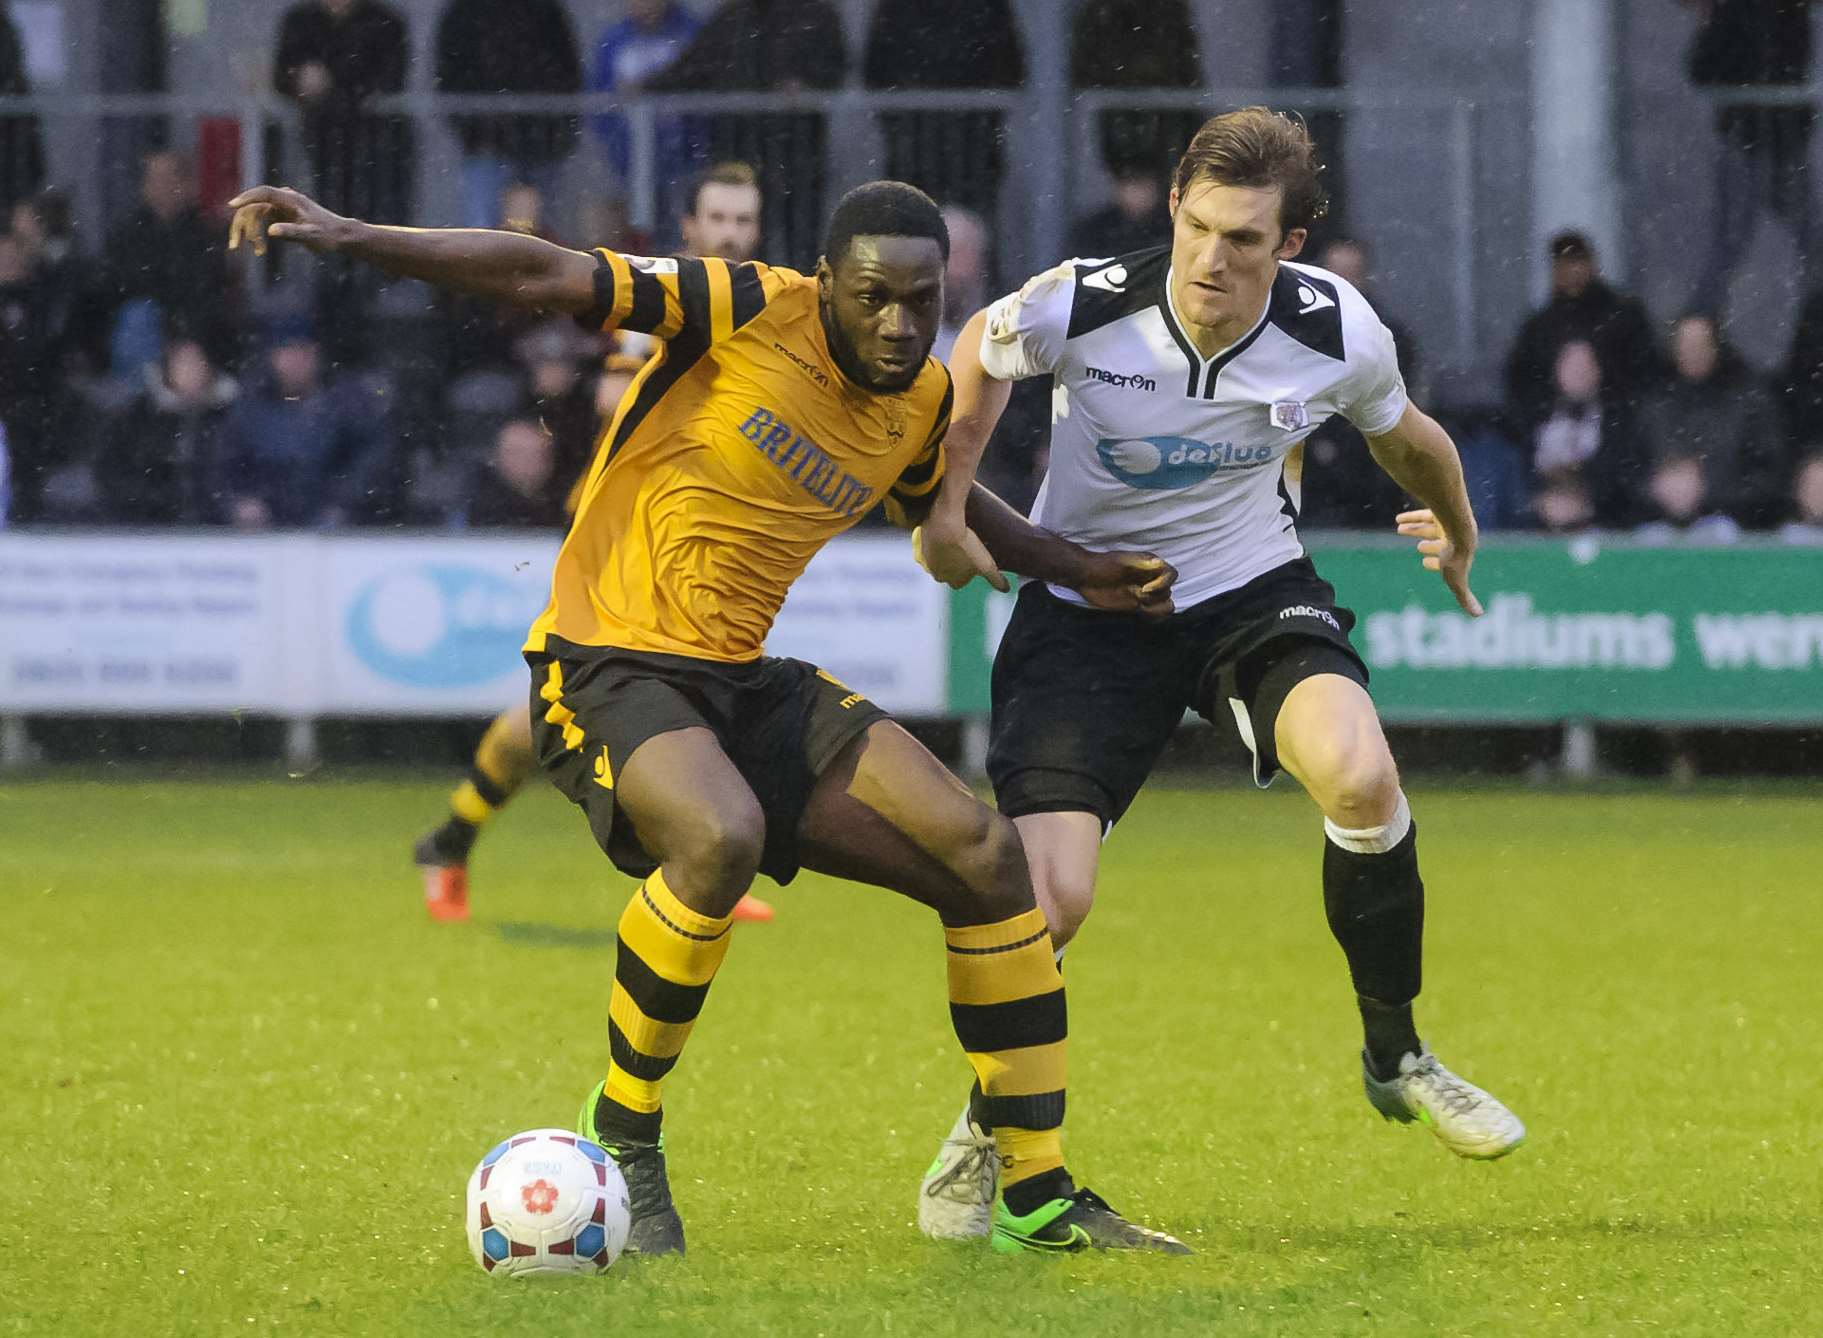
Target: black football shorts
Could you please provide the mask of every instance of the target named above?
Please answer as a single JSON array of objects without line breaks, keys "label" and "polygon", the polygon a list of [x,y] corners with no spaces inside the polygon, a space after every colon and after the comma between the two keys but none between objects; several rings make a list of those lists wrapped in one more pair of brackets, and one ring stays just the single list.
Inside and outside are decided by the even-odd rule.
[{"label": "black football shorts", "polygon": [[1047,811],[1089,811],[1111,826],[1128,808],[1188,709],[1237,734],[1252,752],[1255,783],[1264,787],[1279,771],[1273,733],[1279,708],[1298,681],[1331,672],[1367,685],[1368,671],[1348,638],[1355,619],[1305,557],[1288,562],[1239,587],[1158,621],[1093,610],[1059,599],[1038,581],[1024,585],[996,656],[992,677],[988,770],[1000,808],[1008,817]]},{"label": "black football shorts", "polygon": [[817,668],[798,659],[765,657],[738,664],[619,649],[569,648],[552,637],[545,652],[525,655],[532,672],[531,711],[535,749],[542,766],[565,796],[584,810],[597,843],[621,871],[644,878],[658,866],[615,803],[614,780],[638,746],[656,735],[697,725],[710,729],[757,798],[766,821],[766,839],[759,871],[784,884],[798,872],[797,831],[815,779],[845,745],[888,713]]}]

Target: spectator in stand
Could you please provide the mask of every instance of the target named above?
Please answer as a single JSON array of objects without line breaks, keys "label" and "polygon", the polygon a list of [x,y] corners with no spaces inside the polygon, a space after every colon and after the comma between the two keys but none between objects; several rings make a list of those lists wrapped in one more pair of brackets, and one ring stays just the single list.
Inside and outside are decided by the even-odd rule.
[{"label": "spectator in stand", "polygon": [[[848,61],[841,16],[827,0],[723,0],[681,56],[646,83],[654,91],[731,91],[791,93],[840,87]],[[762,228],[778,261],[808,269],[818,256],[824,217],[826,123],[821,112],[783,112],[722,114],[692,119],[693,157],[712,161],[737,160],[755,164],[762,179],[776,181],[781,188],[768,192]]]},{"label": "spectator in stand", "polygon": [[1346,280],[1365,296],[1393,337],[1397,363],[1408,388],[1416,399],[1427,402],[1430,397],[1424,390],[1417,346],[1408,326],[1396,318],[1388,315],[1374,276],[1371,250],[1364,240],[1345,234],[1330,239],[1318,254],[1316,264]]},{"label": "spectator in stand", "polygon": [[756,171],[745,162],[722,162],[707,168],[692,181],[679,226],[682,253],[699,257],[715,257],[739,263],[753,259],[758,254],[763,204]]},{"label": "spectator in stand", "polygon": [[[437,36],[436,88],[449,94],[574,94],[582,89],[582,71],[575,37],[563,0],[451,0],[442,13]],[[533,184],[545,200],[555,199],[561,165],[577,144],[578,124],[573,116],[547,113],[463,113],[451,118],[463,150],[464,223],[471,227],[496,227],[502,191],[515,181]]]},{"label": "spectator in stand", "polygon": [[1577,339],[1560,348],[1554,371],[1554,399],[1544,418],[1534,427],[1529,440],[1534,512],[1541,527],[1553,533],[1575,532],[1596,526],[1619,527],[1631,523],[1638,514],[1637,496],[1646,472],[1640,465],[1632,418],[1626,407],[1603,396],[1600,359],[1590,341]]},{"label": "spectator in stand", "polygon": [[364,105],[375,96],[404,92],[409,53],[406,23],[394,9],[378,0],[302,0],[286,11],[281,22],[272,81],[277,92],[298,103],[303,115],[304,133],[317,197],[331,209],[383,224],[410,222],[412,145],[409,122],[401,115],[372,113]]},{"label": "spectator in stand", "polygon": [[[38,117],[34,114],[0,115],[0,216],[11,210],[13,205],[37,191],[45,175],[45,161]],[[0,4],[0,97],[29,96],[32,92],[25,64],[24,49],[18,32],[5,6]]]},{"label": "spectator in stand", "polygon": [[188,164],[178,153],[157,149],[143,158],[139,208],[109,238],[106,252],[109,267],[102,282],[111,321],[110,359],[114,376],[137,379],[145,366],[159,363],[165,337],[181,333],[202,340],[217,364],[227,364],[235,353],[234,289],[225,253],[226,229],[208,220],[195,205]]},{"label": "spectator in stand", "polygon": [[1710,476],[1699,456],[1687,454],[1664,454],[1655,464],[1647,484],[1647,497],[1643,512],[1646,518],[1633,533],[1643,542],[1653,544],[1731,544],[1739,539],[1742,529],[1734,519],[1719,509],[1710,484]]},{"label": "spectator in stand", "polygon": [[1132,162],[1114,165],[1111,198],[1107,206],[1075,220],[1070,231],[1069,248],[1073,256],[1084,258],[1112,257],[1160,245],[1160,237],[1170,237],[1171,222],[1167,207],[1166,173],[1154,165]]},{"label": "spectator in stand", "polygon": [[555,498],[559,503],[592,459],[599,429],[593,370],[600,365],[599,341],[567,321],[552,321],[537,328],[518,341],[516,351],[525,373],[531,411],[551,439]]},{"label": "spectator in stand", "polygon": [[[1715,205],[1707,253],[1691,299],[1692,309],[1711,315],[1720,315],[1733,267],[1750,242],[1758,216],[1766,210],[1781,215],[1793,233],[1801,291],[1809,289],[1809,261],[1813,253],[1810,142],[1816,112],[1808,97],[1784,106],[1721,102],[1716,111]],[[1687,59],[1691,82],[1699,88],[1801,92],[1810,83],[1811,51],[1810,0],[1684,0],[1703,13]]]},{"label": "spectator in stand", "polygon": [[[1023,53],[1009,0],[879,0],[869,29],[864,66],[865,86],[884,91],[931,89],[959,90],[1020,88],[1026,78]],[[879,122],[886,149],[886,175],[918,186],[938,200],[957,203],[989,217],[995,216],[1004,159],[1004,115],[997,111],[882,112]]]},{"label": "spectator in stand", "polygon": [[516,416],[499,428],[492,451],[465,492],[469,500],[466,523],[475,528],[528,528],[556,531],[565,522],[562,502],[557,490],[554,451],[550,434],[534,419]]},{"label": "spectator in stand", "polygon": [[[477,371],[501,371],[516,368],[515,343],[542,323],[538,313],[452,292],[440,292],[436,300],[439,317],[437,325],[444,346],[439,364],[451,377]],[[551,241],[558,241],[547,225],[545,199],[537,186],[515,181],[503,188],[497,210],[500,228]]]},{"label": "spectator in stand", "polygon": [[1793,478],[1791,493],[1792,517],[1779,531],[1779,536],[1785,543],[1823,547],[1823,451],[1801,460]]},{"label": "spectator in stand", "polygon": [[994,295],[990,291],[993,279],[990,263],[991,239],[985,220],[971,209],[955,205],[944,205],[942,215],[949,233],[950,247],[945,274],[944,309],[931,355],[946,362],[964,323],[987,305]]},{"label": "spectator in stand", "polygon": [[1675,375],[1667,385],[1646,398],[1642,419],[1644,450],[1652,462],[1648,489],[1656,525],[1711,538],[1742,528],[1769,528],[1780,510],[1786,473],[1782,438],[1773,406],[1737,354],[1720,339],[1712,317],[1694,313],[1677,321],[1671,342]]},{"label": "spectator in stand", "polygon": [[14,233],[0,233],[0,422],[5,426],[9,447],[9,473],[12,517],[16,523],[40,520],[45,480],[68,453],[60,448],[57,407],[61,387],[54,317],[56,293],[34,277],[28,243]]},{"label": "spectator in stand", "polygon": [[[637,96],[651,77],[669,66],[689,45],[701,26],[689,10],[675,0],[628,0],[625,16],[600,34],[589,81],[589,90],[625,99]],[[631,181],[631,135],[625,116],[605,113],[594,118],[592,124],[614,176],[624,189]],[[661,174],[680,169],[687,163],[689,148],[683,117],[660,117],[655,124],[655,166]]]},{"label": "spectator in stand", "polygon": [[213,366],[202,343],[183,337],[167,342],[161,364],[146,369],[145,386],[109,424],[95,462],[96,481],[107,521],[140,525],[211,525],[225,522],[222,443],[224,423],[238,391],[234,380]]},{"label": "spectator in stand", "polygon": [[267,330],[265,373],[246,389],[230,410],[222,427],[223,489],[229,521],[243,529],[333,527],[359,518],[367,503],[369,486],[385,463],[389,447],[383,417],[365,389],[352,382],[326,382],[322,373],[321,350],[313,323],[299,316],[276,319]]},{"label": "spectator in stand", "polygon": [[[1195,29],[1187,0],[1081,0],[1072,22],[1071,85],[1082,90],[1175,88],[1201,89],[1202,77]],[[1168,176],[1172,165],[1206,116],[1201,108],[1189,105],[1183,111],[1107,108],[1098,117],[1098,136],[1103,164],[1118,179],[1150,177],[1162,183]],[[1082,254],[1108,255],[1138,248],[1128,246],[1115,250],[1099,249]],[[1155,229],[1143,245],[1155,245],[1162,233]]]},{"label": "spectator in stand", "polygon": [[[1400,510],[1405,495],[1383,470],[1375,464],[1358,431],[1337,415],[1324,423],[1305,440],[1299,523],[1309,527],[1383,529]],[[1423,398],[1416,384],[1415,348],[1405,327],[1383,311],[1371,280],[1369,253],[1365,243],[1344,235],[1329,242],[1314,263],[1338,274],[1366,294],[1392,333],[1400,370],[1417,398]]]},{"label": "spectator in stand", "polygon": [[1823,445],[1823,287],[1806,296],[1794,326],[1791,345],[1784,370],[1780,398],[1791,440],[1801,448],[1812,449]]},{"label": "spectator in stand", "polygon": [[1556,394],[1554,372],[1562,345],[1581,338],[1591,344],[1603,373],[1603,398],[1631,407],[1661,376],[1652,327],[1640,302],[1617,291],[1600,277],[1596,255],[1588,239],[1579,232],[1563,232],[1550,239],[1551,295],[1547,303],[1525,319],[1510,352],[1506,369],[1508,404],[1517,430],[1527,437],[1550,409]]}]

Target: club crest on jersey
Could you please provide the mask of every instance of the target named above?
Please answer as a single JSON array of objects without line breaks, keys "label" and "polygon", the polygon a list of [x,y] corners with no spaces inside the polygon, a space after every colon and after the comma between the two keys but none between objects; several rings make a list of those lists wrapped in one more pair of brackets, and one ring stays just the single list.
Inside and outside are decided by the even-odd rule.
[{"label": "club crest on jersey", "polygon": [[1190,487],[1216,474],[1256,468],[1275,458],[1273,446],[1237,447],[1232,442],[1210,443],[1174,436],[1155,436],[1143,438],[1104,438],[1096,443],[1096,455],[1111,475],[1126,486],[1149,490],[1174,490]]},{"label": "club crest on jersey", "polygon": [[1307,406],[1304,402],[1288,401],[1274,402],[1270,407],[1270,420],[1273,426],[1287,432],[1301,430],[1310,424]]}]

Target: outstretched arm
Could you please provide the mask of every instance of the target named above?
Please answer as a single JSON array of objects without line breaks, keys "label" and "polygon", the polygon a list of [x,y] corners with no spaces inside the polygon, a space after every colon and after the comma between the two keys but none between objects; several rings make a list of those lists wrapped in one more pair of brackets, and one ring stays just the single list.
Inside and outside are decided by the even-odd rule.
[{"label": "outstretched arm", "polygon": [[1386,432],[1366,438],[1376,462],[1425,509],[1401,513],[1397,519],[1400,534],[1417,538],[1425,569],[1439,572],[1464,611],[1479,617],[1483,608],[1469,586],[1469,572],[1478,542],[1478,527],[1471,508],[1458,451],[1445,429],[1413,405],[1408,404],[1398,421]]},{"label": "outstretched arm", "polygon": [[596,257],[518,233],[478,229],[423,229],[375,225],[333,213],[298,191],[261,185],[243,193],[229,203],[234,212],[228,241],[231,251],[247,240],[257,255],[264,255],[269,240],[293,241],[314,252],[342,254],[371,264],[383,271],[510,305],[570,314],[584,313],[594,308]]},{"label": "outstretched arm", "polygon": [[[997,575],[1001,569],[1075,590],[1094,608],[1137,613],[1160,618],[1174,611],[1170,591],[1178,573],[1166,561],[1152,554],[1135,552],[1095,552],[1035,525],[979,482],[972,484],[966,503],[966,527],[982,546]],[[927,535],[922,527],[914,533],[914,552],[929,572]],[[946,581],[957,589],[977,573],[973,568],[959,578]]]}]

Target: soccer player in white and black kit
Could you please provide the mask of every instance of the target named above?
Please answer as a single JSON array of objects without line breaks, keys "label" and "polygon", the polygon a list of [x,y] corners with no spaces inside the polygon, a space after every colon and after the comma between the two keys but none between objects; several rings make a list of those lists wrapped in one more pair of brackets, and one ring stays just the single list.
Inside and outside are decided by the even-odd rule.
[{"label": "soccer player in white and black kit", "polygon": [[[1407,398],[1389,332],[1356,289],[1333,273],[1292,263],[1325,205],[1316,154],[1301,123],[1257,106],[1213,118],[1198,131],[1174,173],[1171,243],[1118,258],[1064,262],[973,317],[952,354],[955,401],[945,482],[920,538],[926,568],[954,586],[980,574],[1006,588],[991,556],[998,526],[965,506],[976,464],[1016,379],[1047,374],[1054,382],[1051,458],[1032,521],[1088,548],[1144,548],[1176,568],[1175,612],[1161,619],[1087,609],[1072,592],[1032,581],[1023,587],[994,664],[989,772],[1000,809],[1017,823],[1056,945],[1068,943],[1091,908],[1101,840],[1134,798],[1187,708],[1238,728],[1262,787],[1282,768],[1300,781],[1324,814],[1323,892],[1329,924],[1347,959],[1363,1023],[1366,1096],[1387,1119],[1424,1122],[1454,1154],[1498,1158],[1521,1143],[1525,1127],[1499,1101],[1442,1067],[1418,1038],[1411,1009],[1420,987],[1423,899],[1412,816],[1368,690],[1368,672],[1348,637],[1355,618],[1315,570],[1296,534],[1303,440],[1333,413],[1362,431],[1378,464],[1424,507],[1396,518],[1469,615],[1482,612],[1467,582],[1478,533],[1451,438]],[[922,1185],[918,1221],[931,1236],[986,1234],[992,1207],[992,1132],[964,1111]]]}]

